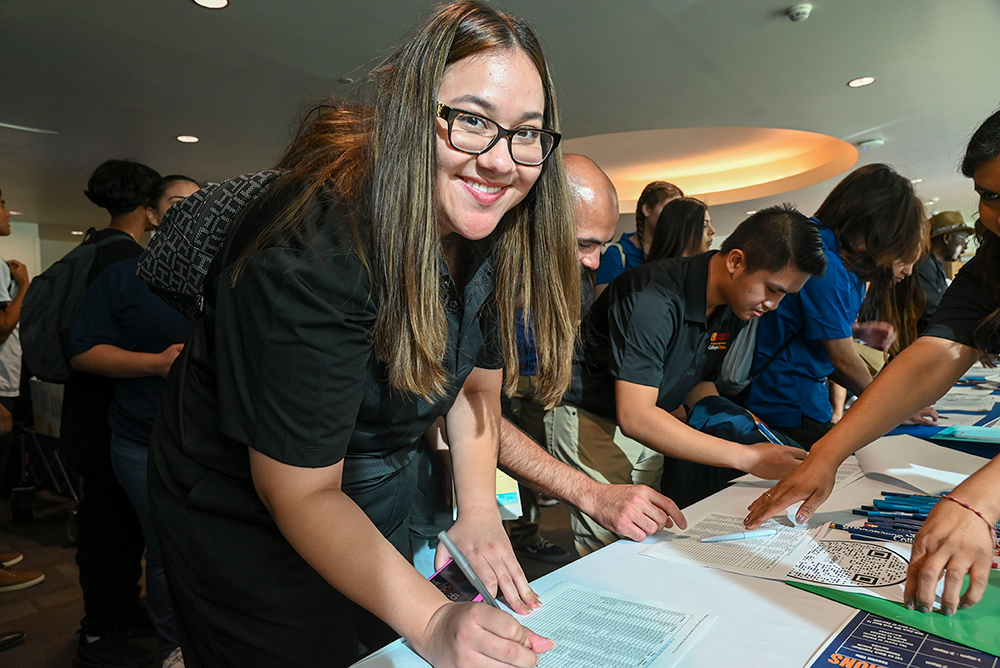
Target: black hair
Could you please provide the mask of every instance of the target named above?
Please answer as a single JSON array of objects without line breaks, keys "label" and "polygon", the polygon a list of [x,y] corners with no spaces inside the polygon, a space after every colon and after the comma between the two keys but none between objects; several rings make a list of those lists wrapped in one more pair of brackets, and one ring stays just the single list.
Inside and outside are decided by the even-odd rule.
[{"label": "black hair", "polygon": [[184,175],[176,174],[160,177],[151,185],[146,198],[146,206],[154,208],[158,205],[159,200],[163,197],[171,185],[177,182],[188,182],[192,183],[200,188],[201,184],[191,178]]},{"label": "black hair", "polygon": [[146,165],[130,160],[108,160],[98,167],[90,177],[84,194],[96,205],[107,210],[112,217],[131,212],[146,202],[150,188],[154,182],[160,178],[160,174]]},{"label": "black hair", "polygon": [[786,203],[759,210],[744,221],[722,242],[721,253],[726,254],[735,249],[743,250],[748,274],[759,271],[778,272],[790,266],[813,276],[822,276],[825,272],[827,263],[819,231],[815,223],[801,213],[792,204]]},{"label": "black hair", "polygon": [[[973,178],[976,170],[985,163],[1000,157],[1000,110],[997,110],[979,126],[970,139],[961,164],[961,171],[964,176]],[[975,224],[975,232],[978,242],[977,255],[980,259],[978,263],[988,295],[994,304],[1000,304],[1000,237],[988,230],[978,219]],[[1000,330],[1000,305],[980,322],[975,329],[974,338],[977,347],[984,355],[984,359],[992,366],[993,358],[985,353],[998,353],[995,348],[997,334]]]},{"label": "black hair", "polygon": [[696,244],[700,246],[705,227],[705,214],[708,209],[707,205],[700,200],[689,197],[680,197],[669,202],[661,211],[655,228],[647,261],[676,257],[680,257]]}]

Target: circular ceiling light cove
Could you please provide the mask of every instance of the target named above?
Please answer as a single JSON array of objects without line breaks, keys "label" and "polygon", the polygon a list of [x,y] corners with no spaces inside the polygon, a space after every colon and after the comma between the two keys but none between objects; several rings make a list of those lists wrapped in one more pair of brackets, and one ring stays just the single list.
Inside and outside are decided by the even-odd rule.
[{"label": "circular ceiling light cove", "polygon": [[229,1],[227,0],[194,0],[195,4],[208,9],[222,9],[228,7]]},{"label": "circular ceiling light cove", "polygon": [[861,77],[852,80],[847,83],[848,86],[854,88],[858,88],[870,85],[875,83],[876,79],[873,77]]},{"label": "circular ceiling light cove", "polygon": [[857,147],[840,139],[820,134],[795,130],[768,128],[715,127],[638,131],[572,139],[564,142],[566,151],[583,154],[597,162],[612,180],[618,192],[621,213],[634,212],[636,201],[647,183],[656,180],[665,180],[675,184],[688,195],[702,199],[710,206],[770,197],[818,183],[842,174],[856,164],[859,154]]},{"label": "circular ceiling light cove", "polygon": [[176,140],[182,143],[195,143],[199,142],[199,138],[194,136],[188,135],[180,135],[176,137]]}]

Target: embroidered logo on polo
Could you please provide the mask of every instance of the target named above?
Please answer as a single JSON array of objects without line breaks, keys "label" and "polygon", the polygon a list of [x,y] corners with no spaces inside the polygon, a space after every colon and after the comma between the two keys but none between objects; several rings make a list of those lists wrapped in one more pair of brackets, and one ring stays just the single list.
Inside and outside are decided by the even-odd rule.
[{"label": "embroidered logo on polo", "polygon": [[710,351],[725,351],[727,348],[728,340],[730,336],[730,332],[712,332],[707,350]]}]

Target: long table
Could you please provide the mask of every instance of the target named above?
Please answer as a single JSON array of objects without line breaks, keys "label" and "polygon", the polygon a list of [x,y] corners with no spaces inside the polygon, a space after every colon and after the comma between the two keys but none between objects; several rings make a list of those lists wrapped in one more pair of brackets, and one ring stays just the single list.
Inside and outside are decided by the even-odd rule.
[{"label": "long table", "polygon": [[[638,554],[656,540],[655,536],[640,544],[621,540],[536,580],[532,585],[544,603],[546,590],[564,581],[639,599],[654,599],[682,612],[718,615],[718,619],[682,660],[680,666],[707,667],[747,665],[774,668],[802,668],[838,627],[855,613],[855,609],[771,580],[736,575],[703,566],[684,565]],[[879,496],[882,490],[908,491],[864,478],[834,493],[810,521],[811,526],[857,519],[850,510]],[[737,483],[684,510],[691,525],[713,512],[734,515],[745,514],[747,506],[773,483]],[[400,640],[355,665],[361,668],[420,668],[428,665]]]}]

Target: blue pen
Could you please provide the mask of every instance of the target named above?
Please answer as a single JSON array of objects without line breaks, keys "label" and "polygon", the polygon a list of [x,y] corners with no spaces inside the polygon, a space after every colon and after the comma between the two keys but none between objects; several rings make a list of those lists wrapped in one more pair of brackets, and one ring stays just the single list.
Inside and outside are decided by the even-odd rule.
[{"label": "blue pen", "polygon": [[736,533],[721,535],[710,536],[702,538],[700,542],[707,543],[718,542],[732,540],[739,540],[751,538],[775,536],[777,530],[771,529],[761,529],[759,530],[747,531]]},{"label": "blue pen", "polygon": [[773,444],[783,444],[767,427],[760,419],[751,412],[747,411],[753,419],[759,432],[764,436],[767,441]]},{"label": "blue pen", "polygon": [[878,538],[887,541],[899,542],[908,544],[912,544],[914,539],[913,534],[876,529],[852,527],[846,526],[841,524],[831,523],[829,527],[850,532],[848,533]]},{"label": "blue pen", "polygon": [[851,534],[850,537],[853,540],[869,542],[883,542],[882,539],[876,538],[874,537],[855,534]]},{"label": "blue pen", "polygon": [[911,494],[897,492],[883,491],[881,493],[883,497],[899,497],[903,498],[926,499],[936,501],[940,500],[943,496],[939,495]]},{"label": "blue pen", "polygon": [[856,515],[871,517],[888,517],[909,518],[917,520],[925,520],[928,516],[923,513],[906,512],[896,511],[886,511],[866,510],[864,505],[861,510],[853,509],[852,513]]}]

